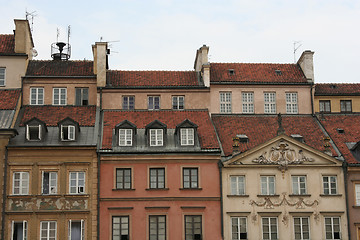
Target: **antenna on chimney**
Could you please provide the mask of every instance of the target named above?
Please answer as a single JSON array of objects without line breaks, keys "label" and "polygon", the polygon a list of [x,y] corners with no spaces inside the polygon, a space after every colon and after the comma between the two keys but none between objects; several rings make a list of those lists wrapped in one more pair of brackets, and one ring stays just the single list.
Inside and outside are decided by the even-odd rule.
[{"label": "antenna on chimney", "polygon": [[37,16],[36,11],[30,12],[29,13],[26,9],[26,20],[30,21],[28,20],[31,19],[31,23],[30,28],[31,32],[33,32],[33,21],[35,16]]},{"label": "antenna on chimney", "polygon": [[68,27],[68,36],[67,43],[63,42],[59,42],[60,31],[58,27],[57,30],[57,38],[56,42],[51,45],[51,55],[54,60],[67,60],[70,58],[71,52],[71,45],[69,44],[70,34],[70,24]]},{"label": "antenna on chimney", "polygon": [[294,63],[296,63],[296,51],[302,46],[301,41],[294,41],[293,44],[294,45],[293,48],[294,59]]}]

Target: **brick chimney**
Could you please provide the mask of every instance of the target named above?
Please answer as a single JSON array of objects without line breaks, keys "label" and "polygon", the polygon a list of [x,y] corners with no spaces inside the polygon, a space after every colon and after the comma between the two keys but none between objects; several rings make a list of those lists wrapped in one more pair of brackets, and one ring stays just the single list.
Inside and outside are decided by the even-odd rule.
[{"label": "brick chimney", "polygon": [[232,155],[236,155],[236,154],[240,153],[240,138],[238,137],[233,137],[232,140],[233,140],[233,144],[232,146],[233,150]]},{"label": "brick chimney", "polygon": [[93,65],[94,63],[94,74],[96,74],[97,78],[97,86],[100,87],[105,87],[106,85],[106,80],[107,60],[107,42],[96,42],[95,45],[92,45],[92,49],[94,58]]},{"label": "brick chimney", "polygon": [[303,72],[309,83],[311,82],[314,83],[314,73],[313,58],[314,52],[310,51],[311,50],[307,50],[303,52],[299,59],[297,63],[299,65]]},{"label": "brick chimney", "polygon": [[203,80],[206,87],[210,87],[210,64],[208,60],[208,55],[209,47],[205,45],[204,45],[199,49],[197,50],[196,57],[194,65],[194,68],[196,72],[200,72]]},{"label": "brick chimney", "polygon": [[15,53],[20,53],[27,54],[30,60],[31,58],[32,60],[32,50],[34,46],[34,45],[30,28],[28,21],[26,20],[14,19],[15,25],[15,32],[14,30],[15,36]]}]

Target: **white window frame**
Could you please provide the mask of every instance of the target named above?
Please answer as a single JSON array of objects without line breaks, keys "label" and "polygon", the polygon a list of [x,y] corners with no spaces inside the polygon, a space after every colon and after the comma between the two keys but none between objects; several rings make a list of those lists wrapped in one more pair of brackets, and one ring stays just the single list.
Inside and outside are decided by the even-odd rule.
[{"label": "white window frame", "polygon": [[292,193],[295,195],[303,195],[307,194],[307,181],[306,176],[292,176]]},{"label": "white window frame", "polygon": [[[122,109],[125,110],[134,110],[135,108],[135,96],[127,95],[126,96],[122,96]],[[133,98],[132,104],[130,104],[130,98]],[[125,103],[125,99],[127,99],[126,101],[126,105]]]},{"label": "white window frame", "polygon": [[[111,233],[112,239],[121,239],[122,234],[123,235],[127,235],[129,240],[130,232],[130,220],[129,216],[112,216],[112,223]],[[119,230],[119,235],[114,235],[114,225],[116,226],[115,230]],[[118,220],[115,223],[114,219]]]},{"label": "white window frame", "polygon": [[[261,223],[262,229],[262,234],[263,238],[261,239],[266,240],[281,239],[279,238],[278,223],[278,218],[276,217],[262,217],[262,225]],[[264,219],[268,219],[268,223],[267,226],[269,230],[268,235],[269,233],[269,238],[264,238]],[[276,219],[276,237],[274,238],[272,238],[272,233],[274,233],[270,230],[272,230],[271,225],[272,227],[271,220],[272,219]]]},{"label": "white window frame", "polygon": [[[30,90],[30,105],[44,105],[44,88],[42,87],[31,87]],[[35,99],[33,98],[33,94],[35,95]],[[34,94],[33,92],[34,90]],[[33,102],[34,100],[34,104]]]},{"label": "white window frame", "polygon": [[193,146],[194,144],[194,134],[195,132],[193,128],[181,128],[180,131],[180,138],[181,146]]},{"label": "white window frame", "polygon": [[149,129],[149,138],[150,146],[163,146],[163,129]]},{"label": "white window frame", "polygon": [[[294,230],[294,239],[297,240],[310,240],[311,233],[310,232],[310,218],[308,217],[295,217],[294,215],[293,220],[294,226],[293,224]],[[300,223],[299,225],[300,227],[300,238],[296,238],[296,227],[295,219],[299,219]],[[304,222],[305,218],[307,220],[308,234],[309,238],[305,238],[304,236],[305,232],[304,227],[305,226]]]},{"label": "white window frame", "polygon": [[80,236],[81,240],[84,240],[85,234],[85,222],[82,218],[81,220],[69,220],[68,223],[68,240],[74,240],[71,237],[71,233],[72,223],[75,222],[80,222],[81,226],[80,224]]},{"label": "white window frame", "polygon": [[[57,194],[57,184],[58,180],[57,176],[58,176],[57,172],[53,171],[43,171],[42,174],[42,183],[41,181],[42,189],[42,194],[44,195],[48,195]],[[49,180],[48,178],[49,184],[48,188],[48,193],[44,193],[44,187],[45,173],[49,173]]]},{"label": "white window frame", "polygon": [[[275,195],[276,191],[276,180],[275,176],[261,176],[261,182],[260,180],[261,187],[261,195]],[[271,188],[270,187],[271,182],[270,179],[273,179],[273,192],[270,192]],[[265,183],[266,184],[266,188],[263,188],[263,184]]]},{"label": "white window frame", "polygon": [[[85,194],[86,192],[85,188],[86,182],[86,172],[84,171],[72,171],[70,172],[69,173],[69,194]],[[71,179],[72,174],[75,174],[75,186],[72,186],[71,183],[72,177]],[[80,173],[82,173],[84,177],[85,178],[81,179],[80,178]],[[76,191],[74,193],[71,189],[75,187]],[[79,182],[82,180],[83,180],[83,184],[82,186]],[[81,190],[82,187],[82,192]]]},{"label": "white window frame", "polygon": [[23,227],[23,236],[22,240],[27,240],[28,225],[26,220],[22,221],[12,221],[11,226],[11,240],[17,240],[15,239],[14,238],[14,232],[15,228],[14,227],[15,223],[22,223]]},{"label": "white window frame", "polygon": [[[41,125],[26,125],[26,137],[28,141],[40,141],[41,139]],[[39,138],[37,139],[31,139],[30,136],[30,128],[36,128],[34,127],[38,128],[38,134]]]},{"label": "white window frame", "polygon": [[264,113],[269,114],[276,114],[276,93],[274,92],[264,92]]},{"label": "white window frame", "polygon": [[356,206],[360,206],[360,183],[356,183],[354,187],[355,189],[354,188],[355,196],[355,202]]},{"label": "white window frame", "polygon": [[132,146],[133,140],[132,141],[133,135],[133,129],[118,129],[119,139],[119,146]]},{"label": "white window frame", "polygon": [[[322,176],[323,186],[323,194],[326,195],[334,195],[338,194],[337,180],[337,176],[331,176],[333,175],[328,176],[324,176],[326,175]],[[332,182],[333,183],[335,183],[335,190],[334,192],[334,188],[331,187]],[[326,193],[326,189],[328,189],[328,193]],[[330,181],[333,179],[335,179],[335,181]],[[324,180],[327,179],[327,182]]]},{"label": "white window frame", "polygon": [[[67,103],[67,88],[53,88],[53,105],[66,105]],[[56,99],[56,95],[58,96]],[[64,97],[66,98],[63,98]]]},{"label": "white window frame", "polygon": [[242,112],[245,113],[250,114],[254,113],[254,93],[252,92],[242,92]]},{"label": "white window frame", "polygon": [[[29,195],[30,176],[29,172],[21,171],[15,171],[14,173],[13,171],[12,191],[13,195]],[[19,174],[19,178],[17,181],[19,182],[19,186],[17,188],[15,185],[15,177],[18,173]],[[18,193],[15,193],[15,189],[18,189]]]},{"label": "white window frame", "polygon": [[[175,110],[183,110],[185,109],[184,105],[185,107],[185,96],[172,96],[172,109]],[[182,106],[181,104],[182,102]]]},{"label": "white window frame", "polygon": [[297,92],[293,92],[289,93],[286,93],[286,113],[289,114],[297,114],[298,112],[298,96]]},{"label": "white window frame", "polygon": [[[64,141],[74,141],[75,139],[75,126],[71,125],[61,125],[61,140]],[[65,128],[67,128],[68,134],[68,139],[64,139],[64,132]]]},{"label": "white window frame", "polygon": [[230,176],[230,185],[231,195],[245,195],[245,187],[246,185],[245,180],[245,176]]},{"label": "white window frame", "polygon": [[[250,239],[248,236],[247,222],[247,218],[245,217],[232,217],[230,218],[231,234],[231,240],[237,240],[246,239]],[[237,238],[235,238],[233,237],[234,233],[233,230],[235,226],[237,230],[236,230],[235,234],[237,234]],[[241,238],[241,233],[246,233],[246,238]],[[244,227],[242,223],[244,222],[240,220],[245,220],[244,225],[245,225]],[[245,228],[245,232],[241,231]],[[234,222],[235,220],[236,222],[236,223]]]},{"label": "white window frame", "polygon": [[220,92],[220,113],[231,113],[232,111],[232,92]]},{"label": "white window frame", "polygon": [[0,86],[5,86],[6,84],[6,68],[4,67],[0,67]]},{"label": "white window frame", "polygon": [[[341,239],[341,218],[337,216],[326,216],[328,217],[324,217],[325,231],[325,238],[326,240],[331,239],[329,240]],[[334,230],[334,219],[338,219],[339,221],[339,238],[335,238],[334,235],[335,231]],[[326,223],[326,219],[330,219],[331,233],[332,237],[331,238],[327,238],[326,229],[327,224]]]},{"label": "white window frame", "polygon": [[[40,224],[40,240],[56,240],[57,238],[57,222],[55,221],[41,221]],[[55,230],[55,238],[50,238],[50,231],[52,231]],[[55,223],[55,229],[51,229],[50,226],[51,223]],[[46,229],[41,228],[43,227],[43,223],[46,223],[47,226]],[[46,230],[47,234],[46,235],[48,236],[43,236],[43,230]]]},{"label": "white window frame", "polygon": [[[160,96],[148,96],[148,110],[160,110]],[[158,99],[158,106],[155,105],[156,100],[154,99]]]}]

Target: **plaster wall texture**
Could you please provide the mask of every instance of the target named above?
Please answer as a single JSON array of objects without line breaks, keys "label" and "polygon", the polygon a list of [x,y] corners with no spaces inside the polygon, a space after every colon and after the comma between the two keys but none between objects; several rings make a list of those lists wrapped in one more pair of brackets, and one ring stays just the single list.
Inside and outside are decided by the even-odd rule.
[{"label": "plaster wall texture", "polygon": [[360,168],[358,167],[349,167],[348,170],[348,176],[347,180],[348,188],[348,196],[349,218],[349,223],[350,227],[351,235],[353,239],[360,239],[359,230],[360,232],[360,204],[357,204],[356,201],[355,185],[360,184]]},{"label": "plaster wall texture", "polygon": [[8,89],[21,88],[21,77],[25,75],[25,73],[27,65],[27,61],[26,56],[0,56],[0,67],[2,67],[6,68],[5,73],[5,86],[0,86],[0,89]]},{"label": "plaster wall texture", "polygon": [[360,112],[360,96],[315,96],[314,101],[315,107],[314,105],[314,110],[315,112],[319,112],[320,111],[319,106],[319,101],[324,100],[330,100],[331,110],[331,112],[335,113],[339,113],[341,112],[340,103],[341,100],[351,100],[352,102],[352,112]]}]

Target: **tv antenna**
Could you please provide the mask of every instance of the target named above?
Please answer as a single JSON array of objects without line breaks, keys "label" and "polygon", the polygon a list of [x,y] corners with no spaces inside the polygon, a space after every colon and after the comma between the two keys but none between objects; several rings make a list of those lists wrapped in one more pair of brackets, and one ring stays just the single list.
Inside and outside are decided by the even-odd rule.
[{"label": "tv antenna", "polygon": [[296,51],[302,46],[301,41],[294,41],[293,44],[293,49],[294,59],[294,63],[296,63]]},{"label": "tv antenna", "polygon": [[68,25],[68,37],[67,42],[69,46],[70,35],[71,33],[71,27],[72,26]]},{"label": "tv antenna", "polygon": [[35,16],[37,16],[36,11],[30,12],[29,13],[26,9],[26,20],[29,20],[27,21],[31,20],[30,29],[32,33],[33,31],[33,21]]}]

